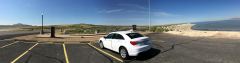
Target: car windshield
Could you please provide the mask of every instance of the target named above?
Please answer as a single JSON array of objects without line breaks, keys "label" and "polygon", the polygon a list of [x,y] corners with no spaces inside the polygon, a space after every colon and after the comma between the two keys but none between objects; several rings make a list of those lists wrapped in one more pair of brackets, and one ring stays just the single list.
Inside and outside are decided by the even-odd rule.
[{"label": "car windshield", "polygon": [[132,39],[142,37],[144,36],[138,33],[127,33],[129,34],[125,34],[127,35]]}]

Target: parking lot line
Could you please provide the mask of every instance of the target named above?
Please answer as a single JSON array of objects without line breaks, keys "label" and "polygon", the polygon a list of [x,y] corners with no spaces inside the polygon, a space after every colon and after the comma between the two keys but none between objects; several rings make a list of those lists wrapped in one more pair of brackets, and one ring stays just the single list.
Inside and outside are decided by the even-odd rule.
[{"label": "parking lot line", "polygon": [[0,48],[3,48],[11,45],[19,42],[20,41],[15,41],[15,42],[5,45],[1,47]]},{"label": "parking lot line", "polygon": [[115,56],[100,49],[94,46],[90,43],[87,44],[99,51],[115,59],[121,62],[124,62],[122,59]]},{"label": "parking lot line", "polygon": [[23,56],[27,53],[37,45],[39,44],[37,43],[35,44],[23,53],[12,61],[10,62],[13,63],[14,63]]},{"label": "parking lot line", "polygon": [[64,56],[65,56],[66,63],[69,63],[68,57],[66,49],[65,44],[62,44],[64,52]]}]

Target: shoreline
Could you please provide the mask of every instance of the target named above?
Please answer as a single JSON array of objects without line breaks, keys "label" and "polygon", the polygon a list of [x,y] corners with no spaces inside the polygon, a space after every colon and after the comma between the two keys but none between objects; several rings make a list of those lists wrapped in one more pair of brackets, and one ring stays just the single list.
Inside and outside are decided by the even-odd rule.
[{"label": "shoreline", "polygon": [[167,28],[173,29],[173,31],[163,32],[164,33],[178,35],[192,37],[203,37],[216,38],[220,38],[235,39],[240,39],[240,31],[213,31],[205,30],[207,31],[201,30],[193,30],[192,27],[196,24],[186,23],[188,24],[184,24],[174,25]]},{"label": "shoreline", "polygon": [[166,33],[171,34],[184,36],[193,37],[203,37],[216,38],[220,38],[235,39],[240,39],[240,31],[209,31],[195,30],[189,30],[181,31],[183,30],[179,31],[173,31],[163,32]]}]

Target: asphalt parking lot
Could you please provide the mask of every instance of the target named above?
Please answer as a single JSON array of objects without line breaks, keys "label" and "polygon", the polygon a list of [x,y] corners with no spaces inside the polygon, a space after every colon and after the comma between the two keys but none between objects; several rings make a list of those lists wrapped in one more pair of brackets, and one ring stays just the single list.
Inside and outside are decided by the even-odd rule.
[{"label": "asphalt parking lot", "polygon": [[130,58],[129,60],[124,60],[120,58],[119,54],[109,50],[105,49],[100,49],[96,43],[91,43],[90,45],[86,44],[77,43],[73,44],[63,44],[62,42],[56,43],[48,43],[26,42],[18,41],[4,40],[0,40],[0,63],[11,63],[9,62],[16,63],[122,63],[120,62],[129,63],[239,63],[240,61],[240,40],[238,39],[218,39],[214,38],[198,37],[189,37],[173,35],[165,34],[161,33],[159,34],[153,34],[147,35],[152,39],[153,43],[153,48],[150,50],[146,52],[140,54],[139,56]]},{"label": "asphalt parking lot", "polygon": [[[124,62],[129,63],[239,63],[240,61],[240,39],[229,39],[219,38],[199,37],[190,37],[175,35],[168,34],[162,33],[153,33],[146,36],[150,37],[153,42],[153,48],[150,50],[144,53],[143,53],[136,57],[134,57],[129,60],[124,60]],[[118,54],[113,52],[106,49],[101,49],[117,57],[121,57]]]},{"label": "asphalt parking lot", "polygon": [[6,47],[0,49],[0,57],[1,55],[0,61],[3,63],[8,63],[18,56],[23,52],[32,46],[33,44],[18,43],[17,43],[10,45]]},{"label": "asphalt parking lot", "polygon": [[[45,44],[37,43],[31,43],[19,42],[15,43],[17,41],[6,41],[6,44],[5,42],[1,42],[0,44],[4,46],[7,45],[9,45],[5,47],[0,49],[0,63],[11,63],[9,62],[18,63],[106,63],[119,62],[114,60],[100,53],[92,48],[86,44],[64,44],[65,46],[65,52],[64,49],[63,44],[55,44],[53,43],[49,44],[43,43]],[[10,43],[14,43],[13,45]]]},{"label": "asphalt parking lot", "polygon": [[[128,60],[124,60],[116,53],[112,51],[105,49],[100,49],[106,53],[104,53],[86,44],[65,44],[64,43],[65,47],[62,46],[64,45],[60,43],[40,43],[15,41],[4,41],[0,44],[5,47],[0,49],[0,61],[4,63],[10,63],[8,62],[19,63],[117,63],[126,62],[126,63],[139,61],[143,61],[149,59],[153,57],[157,54],[160,53],[160,50],[156,49],[151,49],[151,52],[147,52],[142,54],[141,53],[142,57],[135,57]],[[99,48],[97,44],[95,43],[94,42],[93,46]],[[65,54],[64,48],[67,50]],[[111,55],[106,55],[109,54]],[[148,55],[143,55],[146,54]]]}]

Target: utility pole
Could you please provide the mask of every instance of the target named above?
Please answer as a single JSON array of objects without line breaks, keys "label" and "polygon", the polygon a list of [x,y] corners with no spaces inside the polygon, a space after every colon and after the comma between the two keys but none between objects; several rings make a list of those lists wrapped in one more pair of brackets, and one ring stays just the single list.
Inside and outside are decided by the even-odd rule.
[{"label": "utility pole", "polygon": [[43,13],[41,13],[42,21],[42,28],[41,26],[42,30],[41,28],[41,34],[44,34],[43,27]]},{"label": "utility pole", "polygon": [[148,16],[149,20],[149,31],[151,31],[151,9],[150,5],[151,7],[150,2],[151,4],[150,0],[148,0],[148,8],[149,6],[148,12],[149,18]]}]

